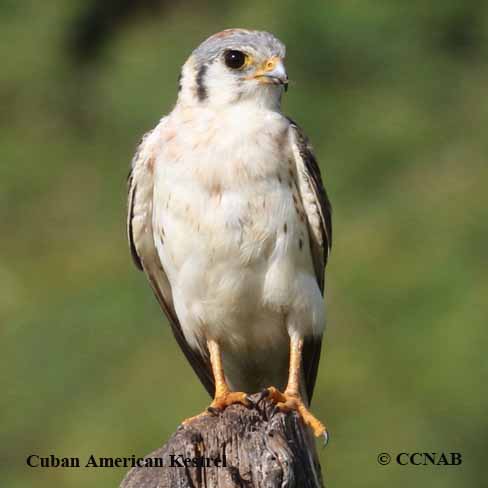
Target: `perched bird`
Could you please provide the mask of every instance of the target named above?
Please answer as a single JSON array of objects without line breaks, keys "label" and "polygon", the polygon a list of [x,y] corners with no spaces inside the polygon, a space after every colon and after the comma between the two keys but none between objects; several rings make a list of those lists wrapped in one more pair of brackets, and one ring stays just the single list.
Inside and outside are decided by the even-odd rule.
[{"label": "perched bird", "polygon": [[268,32],[229,28],[208,38],[191,55],[182,68],[177,102],[172,112],[144,137],[133,160],[129,178],[128,233],[132,255],[137,266],[146,273],[153,290],[171,325],[177,341],[204,386],[214,398],[209,408],[216,411],[236,402],[249,404],[247,393],[262,391],[283,410],[296,410],[317,436],[327,436],[325,428],[308,410],[316,379],[325,320],[323,303],[324,271],[331,245],[331,208],[322,182],[318,165],[306,137],[296,124],[281,113],[280,102],[289,80],[284,66],[285,46]]}]

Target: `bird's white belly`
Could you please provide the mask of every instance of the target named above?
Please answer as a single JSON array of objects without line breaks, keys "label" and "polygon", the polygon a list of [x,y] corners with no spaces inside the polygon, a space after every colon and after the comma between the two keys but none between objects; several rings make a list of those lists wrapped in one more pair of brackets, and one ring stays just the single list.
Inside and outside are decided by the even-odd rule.
[{"label": "bird's white belly", "polygon": [[[210,181],[201,179],[200,169],[182,164],[158,168],[157,191],[154,202],[153,223],[158,253],[171,285],[175,308],[185,337],[192,348],[204,348],[206,339],[214,338],[222,347],[226,376],[233,387],[247,389],[272,383],[282,386],[286,379],[289,334],[296,331],[303,335],[322,332],[323,323],[322,298],[314,275],[306,223],[299,202],[298,194],[288,158],[269,159],[266,174],[246,175],[239,184],[239,167],[235,171],[235,179],[229,178],[229,172]],[[244,373],[248,383],[240,382]],[[249,378],[255,378],[255,383],[249,384]]]}]

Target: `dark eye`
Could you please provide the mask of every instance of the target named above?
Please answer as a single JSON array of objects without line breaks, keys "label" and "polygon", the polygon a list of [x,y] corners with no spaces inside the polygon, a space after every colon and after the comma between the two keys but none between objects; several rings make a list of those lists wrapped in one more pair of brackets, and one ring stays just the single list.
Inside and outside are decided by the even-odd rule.
[{"label": "dark eye", "polygon": [[224,59],[226,66],[232,69],[239,69],[243,67],[246,61],[246,54],[240,51],[236,50],[227,50],[224,55]]}]

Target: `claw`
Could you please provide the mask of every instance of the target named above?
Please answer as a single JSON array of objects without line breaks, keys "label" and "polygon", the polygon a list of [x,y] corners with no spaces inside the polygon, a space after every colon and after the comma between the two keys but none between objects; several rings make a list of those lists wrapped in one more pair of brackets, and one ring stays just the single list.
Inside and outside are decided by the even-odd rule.
[{"label": "claw", "polygon": [[270,395],[269,389],[265,388],[259,392],[259,396],[258,397],[256,401],[255,399],[255,404],[257,404],[266,398]]},{"label": "claw", "polygon": [[310,427],[316,437],[320,437],[324,439],[324,447],[328,442],[329,437],[325,427],[309,410],[299,395],[286,392],[282,393],[274,387],[270,387],[268,390],[271,400],[275,402],[278,409],[287,412],[293,410],[297,412],[306,425]]},{"label": "claw", "polygon": [[250,395],[246,395],[246,398],[245,398],[249,405],[254,406],[258,403],[259,399],[256,402]]},{"label": "claw", "polygon": [[328,444],[330,440],[330,434],[326,429],[322,435],[323,441],[323,447],[325,448]]}]

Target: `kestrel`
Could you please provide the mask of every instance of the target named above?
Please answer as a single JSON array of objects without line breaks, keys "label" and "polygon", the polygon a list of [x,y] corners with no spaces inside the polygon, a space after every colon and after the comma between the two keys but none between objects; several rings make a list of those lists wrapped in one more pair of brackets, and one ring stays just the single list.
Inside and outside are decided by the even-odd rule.
[{"label": "kestrel", "polygon": [[210,410],[220,410],[233,403],[249,404],[247,393],[262,391],[283,410],[296,410],[317,436],[327,436],[325,428],[308,410],[316,379],[325,321],[323,300],[325,267],[331,246],[331,208],[321,178],[319,167],[306,137],[297,125],[280,111],[281,98],[289,83],[284,65],[285,46],[270,33],[229,28],[206,39],[191,55],[182,68],[177,102],[173,110],[151,131],[145,135],[133,160],[129,178],[128,233],[132,255],[137,266],[144,271],[186,357],[210,395],[214,395]]}]

